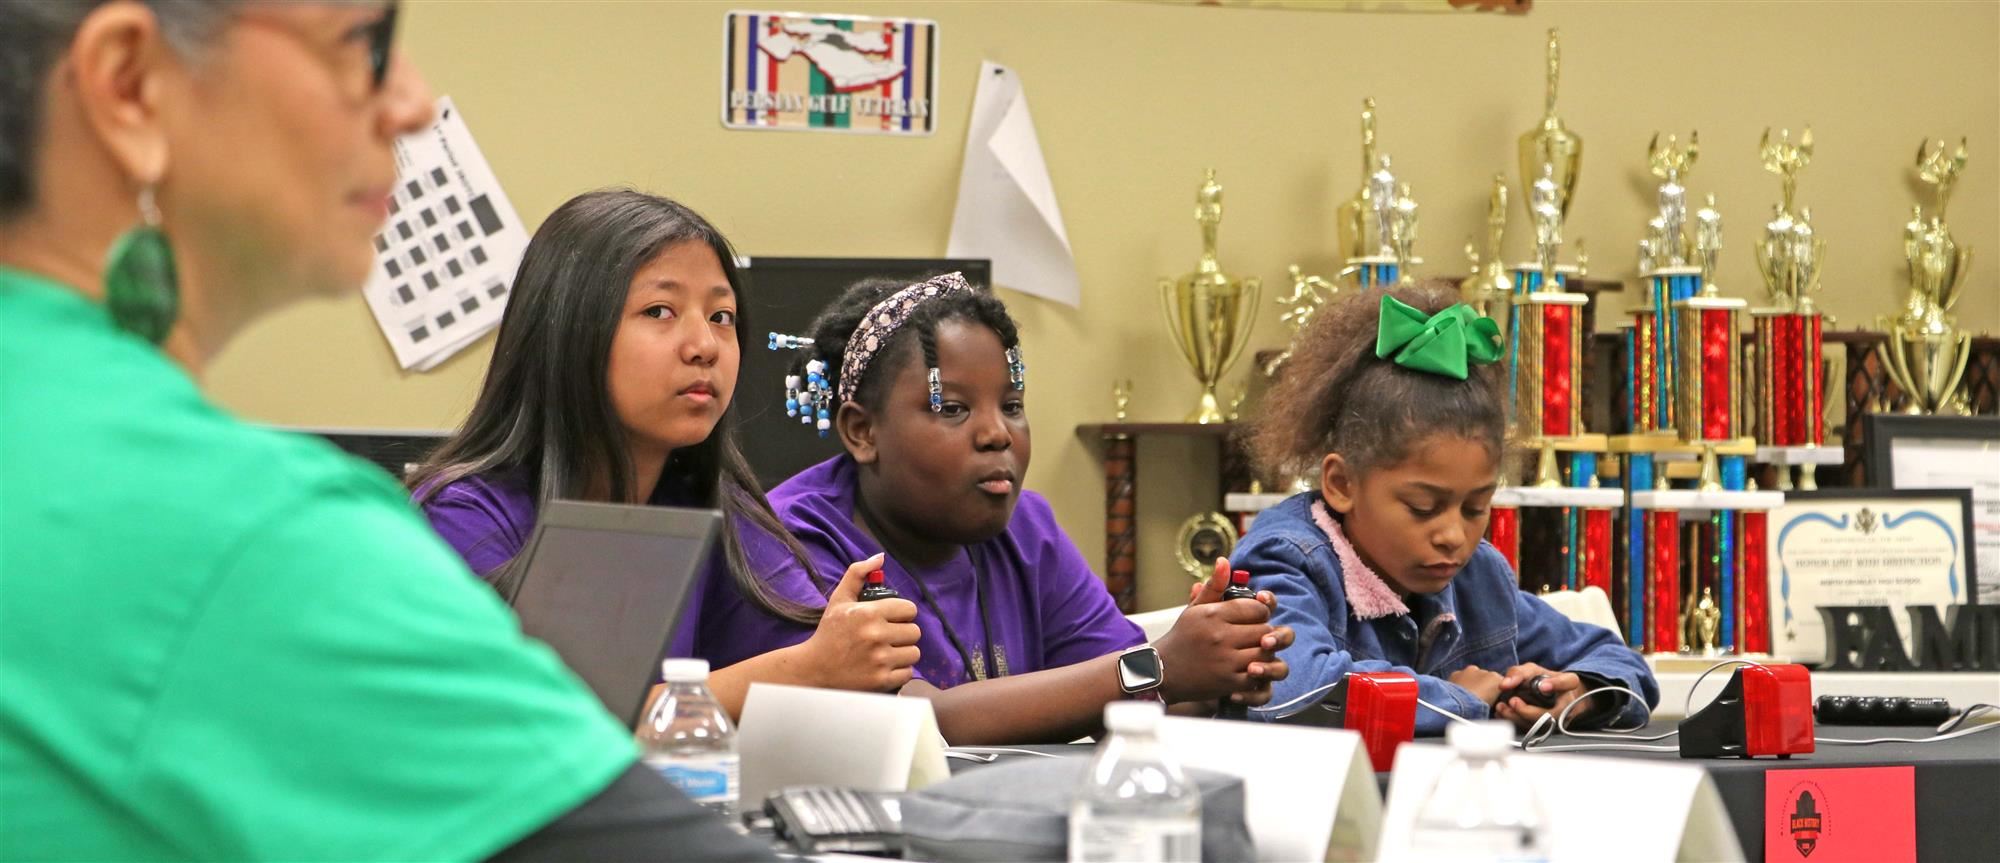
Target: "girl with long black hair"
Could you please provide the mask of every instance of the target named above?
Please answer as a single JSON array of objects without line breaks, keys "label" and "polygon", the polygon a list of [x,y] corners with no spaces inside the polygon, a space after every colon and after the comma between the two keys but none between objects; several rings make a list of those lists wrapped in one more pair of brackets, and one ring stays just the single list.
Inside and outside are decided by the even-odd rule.
[{"label": "girl with long black hair", "polygon": [[776,517],[734,442],[731,402],[746,332],[739,322],[744,290],[728,240],[700,215],[674,201],[628,189],[583,193],[558,208],[539,228],[524,254],[481,394],[462,428],[410,478],[417,499],[440,534],[505,595],[522,575],[519,555],[541,508],[553,498],[717,508],[726,515],[719,558],[699,582],[670,654],[704,657],[703,596],[731,590],[756,607],[815,633],[799,644],[744,659],[714,672],[710,686],[734,714],[752,680],[878,691],[894,690],[909,680],[917,655],[914,605],[906,601],[854,603],[861,575],[881,565],[869,559],[853,564],[825,604],[805,603],[776,593],[755,573],[760,559],[803,568],[828,584]]}]

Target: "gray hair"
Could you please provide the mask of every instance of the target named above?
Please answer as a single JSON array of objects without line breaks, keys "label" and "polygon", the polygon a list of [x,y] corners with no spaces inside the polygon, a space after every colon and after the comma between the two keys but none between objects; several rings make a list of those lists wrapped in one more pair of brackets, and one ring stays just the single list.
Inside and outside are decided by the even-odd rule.
[{"label": "gray hair", "polygon": [[[24,212],[35,198],[34,148],[41,131],[42,94],[49,74],[83,22],[105,0],[0,0],[0,223]],[[220,32],[229,15],[243,0],[143,0],[155,15],[168,42],[183,56],[194,56]]]}]

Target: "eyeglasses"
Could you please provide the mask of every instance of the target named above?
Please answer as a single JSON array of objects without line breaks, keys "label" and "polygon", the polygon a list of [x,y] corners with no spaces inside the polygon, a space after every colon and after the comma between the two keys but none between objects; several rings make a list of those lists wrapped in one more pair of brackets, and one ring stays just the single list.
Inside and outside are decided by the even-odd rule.
[{"label": "eyeglasses", "polygon": [[[380,93],[384,87],[392,59],[393,47],[400,2],[393,0],[383,6],[382,15],[376,20],[349,31],[348,36],[365,36],[367,51],[367,83],[365,92],[351,95],[370,96]],[[284,24],[248,15],[241,15],[238,20],[263,26],[286,34],[315,52],[323,55],[330,53],[325,46]],[[336,68],[346,64],[335,63]]]},{"label": "eyeglasses", "polygon": [[368,37],[371,83],[371,93],[379,93],[384,86],[390,62],[400,3],[391,2],[385,9],[381,18],[366,28]]}]

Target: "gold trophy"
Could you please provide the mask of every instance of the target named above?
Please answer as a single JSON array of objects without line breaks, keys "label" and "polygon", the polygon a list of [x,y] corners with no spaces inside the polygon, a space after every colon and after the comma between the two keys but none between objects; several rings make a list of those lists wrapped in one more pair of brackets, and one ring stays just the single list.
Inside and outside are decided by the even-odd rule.
[{"label": "gold trophy", "polygon": [[1906,412],[1914,414],[1969,413],[1958,390],[1970,357],[1970,334],[1959,330],[1952,312],[1962,287],[1962,278],[1971,266],[1971,249],[1957,245],[1944,218],[1952,184],[1966,162],[1966,147],[1963,139],[1953,153],[1941,139],[1933,146],[1928,141],[1920,145],[1916,164],[1921,180],[1938,188],[1934,213],[1926,220],[1920,204],[1915,208],[1913,220],[1905,226],[1905,247],[1911,285],[1901,317],[1883,323],[1890,339],[1884,346],[1889,374],[1908,400]]},{"label": "gold trophy", "polygon": [[1340,286],[1322,277],[1304,273],[1300,265],[1293,264],[1287,268],[1293,285],[1290,294],[1276,300],[1283,309],[1279,320],[1289,326],[1292,335],[1282,352],[1267,362],[1261,371],[1268,377],[1273,376],[1291,356],[1299,334],[1308,327],[1319,310],[1328,302],[1338,296]]},{"label": "gold trophy", "polygon": [[1375,207],[1369,179],[1377,167],[1377,151],[1375,137],[1375,101],[1371,98],[1363,99],[1363,109],[1361,115],[1361,136],[1362,182],[1353,197],[1338,206],[1336,220],[1337,241],[1341,261],[1376,255],[1382,243],[1379,233],[1371,230],[1371,222],[1375,217]]},{"label": "gold trophy", "polygon": [[1819,263],[1824,251],[1824,241],[1816,236],[1810,222],[1810,211],[1795,208],[1797,174],[1810,163],[1813,147],[1811,129],[1806,128],[1795,145],[1791,142],[1788,130],[1782,130],[1778,141],[1772,141],[1767,128],[1760,142],[1760,152],[1765,170],[1781,177],[1781,201],[1774,208],[1774,218],[1765,225],[1765,233],[1756,246],[1759,269],[1774,310],[1804,314],[1814,314],[1812,295],[1820,286]]},{"label": "gold trophy", "polygon": [[1483,257],[1475,248],[1473,242],[1467,241],[1466,250],[1472,269],[1471,276],[1460,284],[1462,298],[1477,309],[1482,316],[1491,317],[1491,304],[1509,296],[1513,290],[1513,281],[1502,258],[1501,245],[1505,228],[1508,191],[1504,175],[1495,174],[1487,214],[1487,230]]},{"label": "gold trophy", "polygon": [[1535,219],[1533,187],[1547,169],[1557,189],[1556,206],[1565,220],[1578,181],[1583,144],[1581,138],[1568,129],[1556,112],[1560,54],[1557,31],[1552,27],[1548,32],[1547,50],[1545,116],[1537,127],[1521,135],[1518,144],[1523,200],[1531,219]]},{"label": "gold trophy", "polygon": [[1261,285],[1256,278],[1232,279],[1223,273],[1217,259],[1217,233],[1223,213],[1222,190],[1211,167],[1198,191],[1195,218],[1202,232],[1203,250],[1195,270],[1176,279],[1162,278],[1158,286],[1169,329],[1203,389],[1199,403],[1184,421],[1201,424],[1222,423],[1227,419],[1217,400],[1216,385],[1247,344]]}]

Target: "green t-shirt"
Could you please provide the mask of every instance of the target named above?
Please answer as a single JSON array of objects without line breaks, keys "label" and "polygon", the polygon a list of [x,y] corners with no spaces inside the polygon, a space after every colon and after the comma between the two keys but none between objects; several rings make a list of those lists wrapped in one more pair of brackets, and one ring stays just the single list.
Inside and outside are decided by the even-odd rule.
[{"label": "green t-shirt", "polygon": [[252,427],[210,404],[181,370],[149,345],[116,329],[99,306],[53,283],[0,267],[0,859],[455,860],[488,857],[598,793],[636,759],[632,739],[545,646],[526,638],[502,603],[433,535],[390,477],[318,440]]}]

